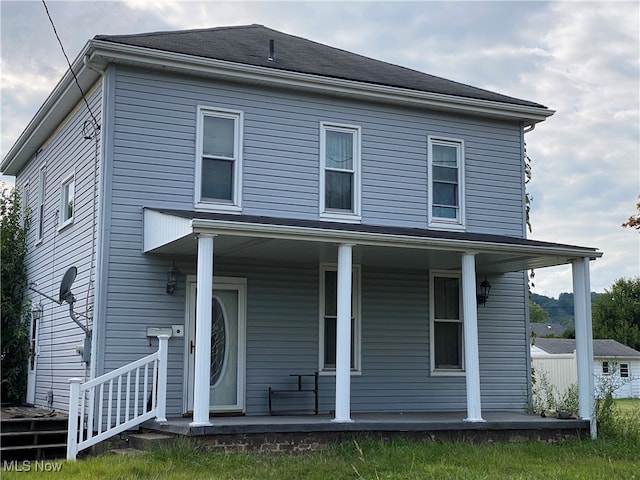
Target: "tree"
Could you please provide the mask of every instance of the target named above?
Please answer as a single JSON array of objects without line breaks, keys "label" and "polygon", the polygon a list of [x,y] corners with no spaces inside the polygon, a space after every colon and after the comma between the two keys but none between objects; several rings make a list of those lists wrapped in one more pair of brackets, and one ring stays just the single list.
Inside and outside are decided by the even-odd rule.
[{"label": "tree", "polygon": [[638,213],[629,217],[628,221],[622,224],[623,227],[632,228],[634,228],[640,230],[640,195],[638,196],[639,200],[636,206]]},{"label": "tree", "polygon": [[28,304],[25,295],[27,281],[25,261],[26,251],[26,227],[29,219],[23,219],[19,192],[15,190],[2,190],[0,201],[1,236],[0,254],[1,258],[1,321],[0,358],[2,362],[1,397],[2,402],[20,403],[24,400],[26,392],[26,372],[29,353],[29,343],[27,322]]},{"label": "tree", "polygon": [[539,323],[549,323],[549,314],[545,311],[543,307],[535,303],[530,300],[529,303],[529,314],[530,322]]},{"label": "tree", "polygon": [[640,350],[640,276],[632,279],[619,279],[593,304],[593,330],[594,338],[607,338],[615,340],[637,350]]}]

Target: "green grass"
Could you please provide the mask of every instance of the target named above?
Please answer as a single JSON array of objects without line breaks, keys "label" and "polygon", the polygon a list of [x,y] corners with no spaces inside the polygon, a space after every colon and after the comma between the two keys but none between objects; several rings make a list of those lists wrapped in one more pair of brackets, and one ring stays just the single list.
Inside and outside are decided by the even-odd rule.
[{"label": "green grass", "polygon": [[615,400],[615,404],[618,409],[622,412],[631,412],[640,409],[640,398],[630,398],[628,399],[621,399]]},{"label": "green grass", "polygon": [[121,456],[102,456],[74,462],[64,462],[60,473],[16,472],[3,472],[2,479],[23,478],[33,475],[54,479],[143,479],[271,479],[275,480],[302,479],[495,479],[629,479],[640,478],[639,445],[632,449],[610,440],[599,440],[552,444],[537,442],[517,444],[503,444],[425,443],[404,441],[386,442],[365,441],[359,444],[354,442],[331,447],[322,452],[293,455],[276,455],[205,453],[192,454],[179,452],[163,456],[156,452],[133,458]]},{"label": "green grass", "polygon": [[640,479],[640,400],[614,402],[614,423],[606,435],[596,441],[586,440],[561,443],[528,442],[524,443],[485,443],[481,444],[399,441],[388,442],[372,441],[353,442],[331,446],[320,452],[293,455],[239,454],[207,452],[188,440],[177,441],[175,445],[152,451],[136,457],[106,455],[73,462],[63,462],[59,473],[25,472],[2,472],[2,480],[26,478],[32,476],[55,479],[183,479],[187,480],[212,479],[259,479],[276,480],[299,479],[311,480],[340,479],[546,479]]}]

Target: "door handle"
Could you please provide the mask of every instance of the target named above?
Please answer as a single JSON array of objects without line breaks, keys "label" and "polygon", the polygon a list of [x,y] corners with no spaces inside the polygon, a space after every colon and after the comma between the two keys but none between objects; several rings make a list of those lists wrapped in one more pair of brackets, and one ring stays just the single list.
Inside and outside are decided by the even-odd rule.
[{"label": "door handle", "polygon": [[190,354],[193,354],[195,348],[195,344],[193,340],[190,340]]}]

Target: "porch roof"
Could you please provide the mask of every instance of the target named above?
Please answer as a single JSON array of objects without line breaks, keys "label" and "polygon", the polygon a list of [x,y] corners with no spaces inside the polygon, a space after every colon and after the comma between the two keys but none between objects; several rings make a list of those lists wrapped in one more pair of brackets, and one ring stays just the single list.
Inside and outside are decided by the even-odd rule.
[{"label": "porch roof", "polygon": [[570,263],[574,259],[584,258],[597,259],[603,253],[593,248],[489,234],[444,231],[416,228],[396,227],[232,214],[210,213],[180,210],[144,208],[144,252],[171,255],[196,255],[197,247],[196,236],[204,233],[217,235],[215,251],[217,257],[229,257],[299,261],[335,261],[335,249],[328,248],[331,244],[348,243],[356,245],[354,260],[360,263],[407,268],[430,268],[455,269],[460,267],[460,255],[465,252],[477,253],[477,271],[485,274],[518,271]]}]

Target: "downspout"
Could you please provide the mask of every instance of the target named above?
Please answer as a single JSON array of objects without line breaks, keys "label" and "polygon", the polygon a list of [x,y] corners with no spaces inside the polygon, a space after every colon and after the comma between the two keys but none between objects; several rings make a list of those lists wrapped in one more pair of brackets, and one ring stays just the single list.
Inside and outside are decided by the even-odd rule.
[{"label": "downspout", "polygon": [[[526,367],[527,389],[527,407],[533,407],[533,395],[531,351],[531,333],[530,314],[529,301],[531,293],[529,286],[529,272],[525,270],[522,272],[525,289],[524,314],[525,314],[525,349]],[[525,148],[524,135],[534,130],[536,125],[534,123],[522,129],[522,154],[523,162],[525,162]],[[527,236],[527,226],[525,221],[523,224],[523,234],[526,239]],[[523,175],[522,182],[523,192],[526,196],[526,183]],[[526,219],[526,205],[525,203],[523,215]]]},{"label": "downspout", "polygon": [[[97,195],[97,206],[93,208],[96,218],[93,227],[93,235],[98,238],[92,249],[92,265],[90,266],[95,272],[92,323],[92,330],[97,334],[91,335],[91,360],[89,374],[89,379],[96,378],[99,364],[99,369],[103,368],[102,359],[99,355],[97,341],[103,338],[102,305],[104,301],[102,274],[102,248],[103,240],[100,234],[102,230],[100,226],[104,220],[103,212],[104,206],[104,178],[105,140],[106,110],[107,100],[105,71],[96,69],[89,62],[89,56],[85,55],[82,60],[85,67],[99,74],[102,80],[101,119],[102,128],[99,129],[100,148],[99,167],[94,163],[94,186],[97,181],[96,175],[100,175],[100,182],[96,192],[94,187],[94,199]],[[98,135],[95,140],[98,141]]]}]

